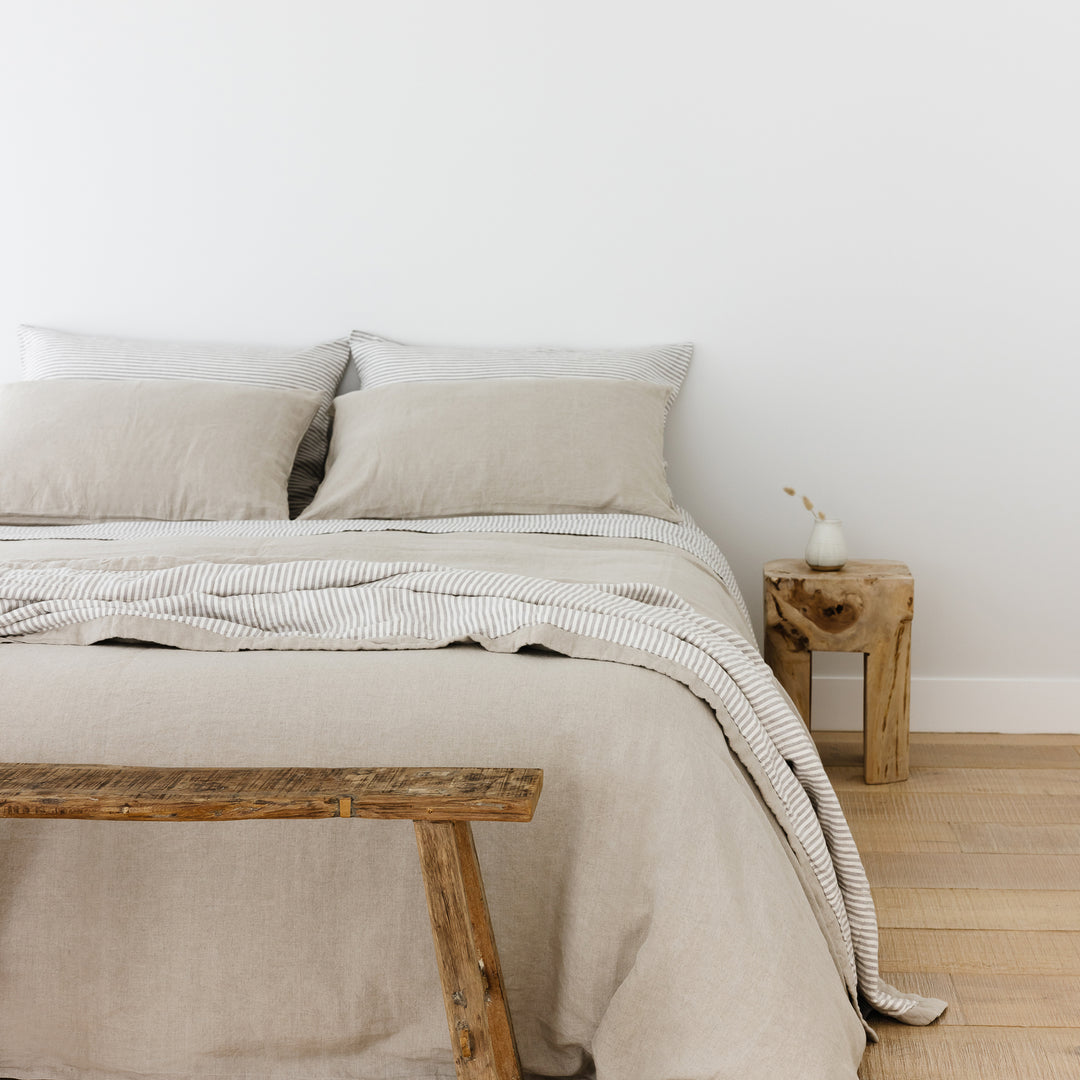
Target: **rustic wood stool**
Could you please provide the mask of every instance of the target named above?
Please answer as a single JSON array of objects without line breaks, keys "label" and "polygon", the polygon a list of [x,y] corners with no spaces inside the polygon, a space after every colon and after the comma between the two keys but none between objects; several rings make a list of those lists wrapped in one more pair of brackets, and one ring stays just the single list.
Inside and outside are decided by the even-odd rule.
[{"label": "rustic wood stool", "polygon": [[860,652],[864,654],[864,778],[869,785],[907,780],[909,768],[910,634],[913,611],[913,578],[906,564],[879,560],[853,560],[837,571],[815,571],[799,558],[770,561],[764,565],[765,659],[809,727],[811,719],[812,651]]},{"label": "rustic wood stool", "polygon": [[352,818],[410,819],[414,824],[457,1074],[460,1080],[520,1080],[521,1070],[470,821],[530,821],[542,788],[541,769],[483,768],[175,768],[40,764],[0,764],[0,818],[59,818],[128,821],[230,821],[260,819]]}]

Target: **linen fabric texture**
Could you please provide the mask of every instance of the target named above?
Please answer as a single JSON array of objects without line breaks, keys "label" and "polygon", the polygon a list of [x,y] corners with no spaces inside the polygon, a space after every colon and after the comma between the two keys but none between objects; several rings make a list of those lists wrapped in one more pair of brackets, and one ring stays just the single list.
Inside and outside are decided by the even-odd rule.
[{"label": "linen fabric texture", "polygon": [[18,336],[24,378],[30,380],[65,378],[125,379],[197,379],[245,383],[258,386],[309,391],[318,395],[318,407],[297,449],[288,484],[290,512],[295,516],[311,499],[321,479],[328,446],[330,405],[348,362],[348,340],[344,337],[301,350],[220,343],[187,343],[80,334],[26,325],[19,327]]},{"label": "linen fabric texture", "polygon": [[288,512],[286,486],[298,444],[320,404],[318,393],[202,380],[132,380],[66,379],[8,384],[0,390],[0,521],[9,525],[143,519],[216,520],[287,518]]},{"label": "linen fabric texture", "polygon": [[[395,651],[376,640],[371,651],[187,651],[112,643],[87,648],[31,643],[0,645],[0,673],[16,723],[6,737],[13,759],[190,765],[523,764],[545,769],[545,792],[530,824],[481,823],[474,828],[525,1076],[642,1080],[821,1078],[853,1080],[866,1037],[840,971],[845,946],[823,895],[734,756],[710,706],[676,680],[618,653],[601,662],[533,650],[494,653],[471,646]],[[9,958],[0,989],[6,1036],[0,1060],[10,1076],[108,1080],[116,1076],[189,1080],[227,1072],[240,1080],[327,1080],[344,1075],[415,1080],[455,1076],[412,829],[404,822],[263,821],[223,825],[0,821],[0,871],[15,885],[0,925],[0,953]],[[27,570],[40,560],[129,568],[223,561],[236,565],[302,561],[316,571],[329,559],[430,563],[582,581],[649,582],[673,591],[741,635],[748,632],[737,603],[701,559],[658,541],[571,535],[391,531],[306,533],[317,523],[255,523],[201,535],[165,536],[99,541],[35,540],[0,545],[0,558]],[[620,528],[618,516],[596,514],[595,527]],[[62,705],[80,704],[80,724]]]},{"label": "linen fabric texture", "polygon": [[688,342],[640,347],[595,349],[431,346],[402,344],[365,331],[353,331],[349,340],[351,355],[363,389],[370,389],[401,382],[516,377],[546,378],[591,377],[625,379],[655,383],[669,388],[668,407],[674,401],[685,378],[693,351],[693,344]]},{"label": "linen fabric texture", "polygon": [[653,383],[601,378],[504,378],[393,384],[343,395],[335,400],[334,431],[324,482],[302,518],[425,518],[466,515],[620,512],[679,520],[664,473],[663,440],[668,387]]}]

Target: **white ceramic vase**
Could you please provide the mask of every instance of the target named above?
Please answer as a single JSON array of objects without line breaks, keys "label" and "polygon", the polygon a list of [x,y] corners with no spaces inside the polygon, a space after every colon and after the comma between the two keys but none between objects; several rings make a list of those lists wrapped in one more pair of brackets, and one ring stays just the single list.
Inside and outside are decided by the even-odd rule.
[{"label": "white ceramic vase", "polygon": [[835,519],[816,519],[805,552],[805,560],[812,569],[824,571],[841,569],[847,561],[847,550],[842,531],[842,521]]}]

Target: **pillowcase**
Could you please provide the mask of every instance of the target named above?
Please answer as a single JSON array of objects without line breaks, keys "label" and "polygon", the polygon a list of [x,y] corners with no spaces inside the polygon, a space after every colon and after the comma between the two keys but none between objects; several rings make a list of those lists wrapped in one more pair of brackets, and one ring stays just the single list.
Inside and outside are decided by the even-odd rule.
[{"label": "pillowcase", "polygon": [[320,404],[320,395],[307,391],[274,389],[220,381],[164,380],[57,379],[0,386],[0,521],[6,524],[46,524],[114,520],[193,520],[280,519],[288,516],[286,485],[298,444]]},{"label": "pillowcase", "polygon": [[643,381],[669,387],[668,408],[674,400],[685,378],[693,351],[692,343],[621,349],[489,348],[408,346],[362,331],[353,331],[350,337],[350,348],[363,390],[401,382],[411,381],[519,377],[547,378],[594,377]]},{"label": "pillowcase", "polygon": [[658,384],[614,379],[568,378],[485,378],[477,380],[411,382],[350,393],[335,399],[334,429],[324,482],[301,518],[420,518],[470,515],[623,512],[679,520],[665,477],[663,434],[669,388]]},{"label": "pillowcase", "polygon": [[21,326],[18,335],[24,378],[175,379],[221,380],[262,386],[313,391],[319,395],[319,407],[299,446],[289,482],[289,500],[294,514],[310,501],[322,477],[328,447],[330,404],[349,360],[347,339],[332,341],[301,351],[273,348],[219,344],[190,344],[74,334],[32,326]]}]

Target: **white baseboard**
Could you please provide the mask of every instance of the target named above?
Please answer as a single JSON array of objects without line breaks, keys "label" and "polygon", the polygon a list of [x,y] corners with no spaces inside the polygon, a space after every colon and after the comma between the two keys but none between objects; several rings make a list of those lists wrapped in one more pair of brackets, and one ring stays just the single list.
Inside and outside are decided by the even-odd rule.
[{"label": "white baseboard", "polygon": [[[1080,733],[1080,679],[984,679],[912,678],[910,723],[912,731],[1028,733]],[[814,677],[812,695],[812,723],[815,730],[862,730],[862,677],[838,676]]]}]

